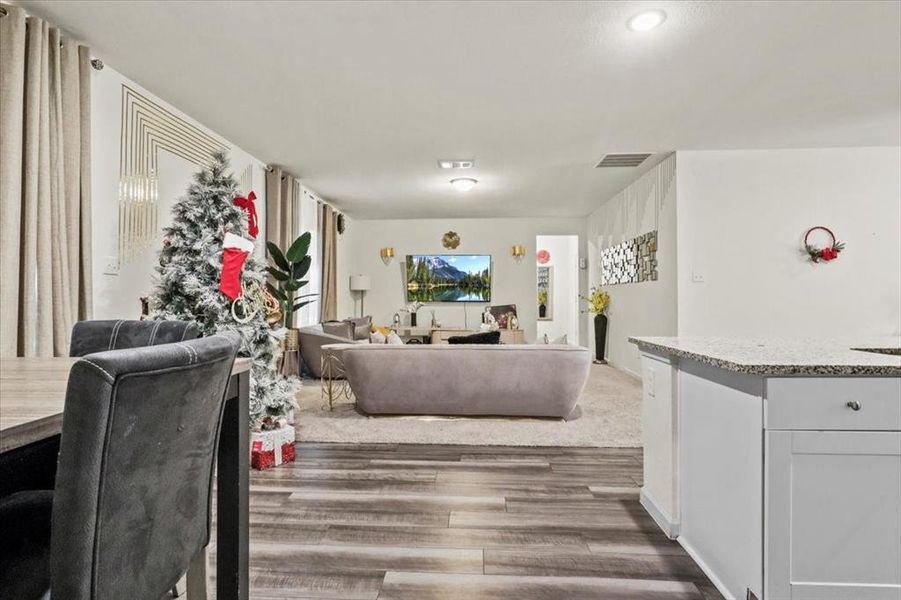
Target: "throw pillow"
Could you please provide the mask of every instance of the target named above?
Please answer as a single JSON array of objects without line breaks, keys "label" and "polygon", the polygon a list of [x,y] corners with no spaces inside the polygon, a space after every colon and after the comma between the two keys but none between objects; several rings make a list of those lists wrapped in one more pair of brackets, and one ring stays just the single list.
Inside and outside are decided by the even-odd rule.
[{"label": "throw pillow", "polygon": [[387,337],[386,343],[390,345],[403,345],[404,343],[403,341],[397,333],[392,331]]},{"label": "throw pillow", "polygon": [[375,344],[382,344],[386,343],[386,336],[382,332],[377,330],[370,333],[369,337],[370,343]]},{"label": "throw pillow", "polygon": [[324,333],[340,337],[349,340],[355,339],[352,325],[345,321],[326,321],[321,324]]},{"label": "throw pillow", "polygon": [[489,331],[463,336],[453,336],[448,338],[448,344],[499,344],[501,335],[500,331]]},{"label": "throw pillow", "polygon": [[377,326],[373,324],[371,327],[371,332],[379,332],[387,338],[387,337],[392,331],[390,327]]},{"label": "throw pillow", "polygon": [[352,331],[352,339],[357,340],[363,340],[368,339],[371,328],[372,320],[371,316],[365,316],[365,317],[345,319],[344,322],[350,324]]}]

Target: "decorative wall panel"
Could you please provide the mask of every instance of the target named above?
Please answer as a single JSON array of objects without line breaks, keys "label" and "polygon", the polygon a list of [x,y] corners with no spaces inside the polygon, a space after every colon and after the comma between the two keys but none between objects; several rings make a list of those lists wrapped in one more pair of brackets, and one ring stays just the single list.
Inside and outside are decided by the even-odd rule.
[{"label": "decorative wall panel", "polygon": [[658,277],[656,252],[657,248],[657,229],[616,245],[603,249],[601,253],[601,285],[610,285],[648,281],[656,281]]},{"label": "decorative wall panel", "polygon": [[120,264],[129,263],[141,251],[159,240],[158,157],[159,150],[165,150],[199,166],[207,164],[211,155],[218,150],[227,150],[228,146],[183,119],[126,84],[123,84],[121,113],[118,259]]}]

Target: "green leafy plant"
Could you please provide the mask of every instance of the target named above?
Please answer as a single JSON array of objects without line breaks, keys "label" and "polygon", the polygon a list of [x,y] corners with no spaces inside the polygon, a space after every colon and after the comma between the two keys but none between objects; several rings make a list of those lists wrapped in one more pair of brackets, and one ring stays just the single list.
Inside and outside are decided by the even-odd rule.
[{"label": "green leafy plant", "polygon": [[541,306],[546,306],[548,299],[548,294],[547,290],[542,288],[538,290],[537,299],[538,297],[538,304]]},{"label": "green leafy plant", "polygon": [[274,242],[267,242],[266,247],[270,258],[274,264],[268,267],[267,272],[276,280],[277,286],[267,282],[267,289],[278,301],[283,313],[285,326],[289,328],[294,328],[294,315],[299,309],[315,301],[312,297],[319,295],[315,293],[297,294],[309,282],[303,279],[307,274],[311,265],[311,258],[308,253],[311,240],[311,232],[305,232],[296,239],[284,253]]}]

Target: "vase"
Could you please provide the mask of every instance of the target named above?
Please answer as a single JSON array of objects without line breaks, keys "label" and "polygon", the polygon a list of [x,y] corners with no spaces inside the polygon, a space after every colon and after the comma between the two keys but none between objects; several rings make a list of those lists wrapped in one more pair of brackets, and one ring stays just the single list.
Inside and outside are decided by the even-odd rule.
[{"label": "vase", "polygon": [[545,318],[546,316],[547,309],[546,305],[539,305],[538,310],[539,308],[539,318]]},{"label": "vase", "polygon": [[299,376],[300,372],[299,333],[297,329],[289,328],[281,342],[283,354],[280,361],[279,372],[285,376]]},{"label": "vase", "polygon": [[411,327],[416,327],[417,325],[417,313],[415,312],[411,312],[410,315],[410,321]]},{"label": "vase", "polygon": [[594,316],[595,339],[596,363],[606,364],[605,355],[605,348],[608,319],[606,315],[602,314],[598,314]]}]

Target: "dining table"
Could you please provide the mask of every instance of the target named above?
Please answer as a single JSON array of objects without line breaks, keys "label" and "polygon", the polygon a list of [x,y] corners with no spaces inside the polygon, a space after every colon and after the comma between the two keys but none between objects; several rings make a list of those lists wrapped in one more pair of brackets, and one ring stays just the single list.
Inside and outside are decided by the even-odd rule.
[{"label": "dining table", "polygon": [[[234,362],[226,395],[217,456],[216,493],[216,598],[220,600],[248,600],[249,591],[249,400],[251,358],[239,358]],[[17,357],[0,359],[0,453],[6,453],[60,434],[62,430],[64,408],[69,371],[78,358],[62,357]],[[193,564],[188,578],[189,596],[204,598],[206,594],[206,572],[201,568],[200,580]]]}]

